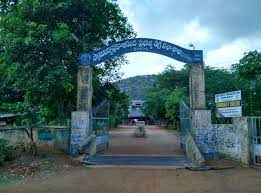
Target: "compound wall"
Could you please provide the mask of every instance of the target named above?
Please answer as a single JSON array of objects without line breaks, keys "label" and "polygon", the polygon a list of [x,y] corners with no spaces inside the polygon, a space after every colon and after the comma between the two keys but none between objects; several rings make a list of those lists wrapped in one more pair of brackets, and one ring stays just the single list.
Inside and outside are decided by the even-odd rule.
[{"label": "compound wall", "polygon": [[250,144],[249,139],[247,119],[246,117],[240,118],[233,118],[233,124],[211,124],[211,111],[207,110],[195,110],[193,114],[193,135],[196,143],[201,152],[204,157],[212,157],[219,154],[232,158],[241,162],[245,164],[249,164],[250,159],[249,158],[249,153],[250,155],[249,148]]}]

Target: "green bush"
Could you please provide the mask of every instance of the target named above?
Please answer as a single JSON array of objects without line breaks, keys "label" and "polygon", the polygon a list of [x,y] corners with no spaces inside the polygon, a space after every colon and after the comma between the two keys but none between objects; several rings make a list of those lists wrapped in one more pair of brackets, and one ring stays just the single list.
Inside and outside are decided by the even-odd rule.
[{"label": "green bush", "polygon": [[0,138],[0,165],[2,165],[4,161],[7,161],[11,159],[12,155],[12,147],[10,143],[9,145],[9,142],[5,139]]},{"label": "green bush", "polygon": [[109,115],[109,124],[110,128],[116,128],[118,124],[117,117],[114,115]]}]

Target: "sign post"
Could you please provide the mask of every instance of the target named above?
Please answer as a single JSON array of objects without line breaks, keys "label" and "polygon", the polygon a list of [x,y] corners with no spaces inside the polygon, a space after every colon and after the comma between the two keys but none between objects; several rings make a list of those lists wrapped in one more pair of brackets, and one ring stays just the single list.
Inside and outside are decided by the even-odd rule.
[{"label": "sign post", "polygon": [[242,103],[241,90],[236,91],[218,94],[215,95],[216,113],[217,117],[221,118],[230,117],[242,117]]}]

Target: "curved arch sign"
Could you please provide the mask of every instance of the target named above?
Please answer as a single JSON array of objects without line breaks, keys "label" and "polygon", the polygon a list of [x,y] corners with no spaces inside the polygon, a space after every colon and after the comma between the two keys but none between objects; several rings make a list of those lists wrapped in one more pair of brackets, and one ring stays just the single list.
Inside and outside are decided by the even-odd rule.
[{"label": "curved arch sign", "polygon": [[145,38],[136,38],[134,39],[129,39],[117,42],[99,49],[91,52],[81,53],[79,59],[79,64],[82,66],[93,66],[106,61],[114,57],[120,56],[127,53],[136,52],[150,52],[155,53],[169,57],[181,62],[189,64],[203,64],[203,50],[189,50],[176,45],[171,43],[160,40]]}]

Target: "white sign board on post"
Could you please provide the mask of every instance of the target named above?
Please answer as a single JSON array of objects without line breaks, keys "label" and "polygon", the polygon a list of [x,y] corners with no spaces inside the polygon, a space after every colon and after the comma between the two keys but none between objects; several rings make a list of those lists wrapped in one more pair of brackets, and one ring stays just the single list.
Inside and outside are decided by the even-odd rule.
[{"label": "white sign board on post", "polygon": [[236,91],[218,94],[215,95],[215,100],[217,117],[241,117],[242,115],[242,103],[241,90],[237,91]]},{"label": "white sign board on post", "polygon": [[137,121],[136,124],[137,127],[140,128],[144,128],[145,126],[145,121]]}]

